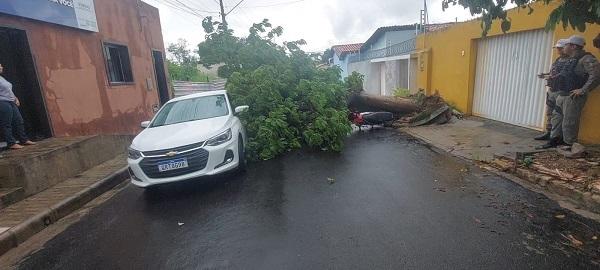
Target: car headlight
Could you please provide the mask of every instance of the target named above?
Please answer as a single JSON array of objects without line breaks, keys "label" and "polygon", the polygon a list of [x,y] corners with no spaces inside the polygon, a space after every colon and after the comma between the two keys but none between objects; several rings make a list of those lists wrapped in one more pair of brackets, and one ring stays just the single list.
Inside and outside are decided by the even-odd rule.
[{"label": "car headlight", "polygon": [[133,159],[131,160],[136,160],[142,157],[141,152],[134,149],[130,147],[128,147],[128,158]]},{"label": "car headlight", "polygon": [[232,137],[232,133],[231,129],[228,129],[228,130],[208,140],[206,145],[211,146],[217,146],[229,141]]}]

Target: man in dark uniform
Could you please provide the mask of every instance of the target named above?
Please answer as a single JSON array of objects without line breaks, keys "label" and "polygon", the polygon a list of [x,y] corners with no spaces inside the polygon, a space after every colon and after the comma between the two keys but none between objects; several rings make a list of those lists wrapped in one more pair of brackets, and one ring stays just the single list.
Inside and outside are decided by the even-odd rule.
[{"label": "man in dark uniform", "polygon": [[549,140],[550,138],[552,127],[551,118],[552,120],[552,114],[555,108],[556,104],[556,99],[559,93],[558,88],[558,81],[557,77],[569,61],[569,56],[564,53],[564,48],[567,43],[567,39],[559,39],[554,47],[557,51],[558,57],[552,65],[550,72],[538,75],[538,77],[547,80],[547,85],[549,89],[547,93],[546,104],[546,132],[543,134],[535,138],[535,140]]},{"label": "man in dark uniform", "polygon": [[588,94],[598,86],[600,85],[600,64],[594,56],[584,50],[585,38],[576,35],[569,38],[564,50],[571,58],[570,62],[566,68],[559,75],[559,95],[556,101],[556,107],[553,113],[551,139],[547,144],[539,147],[543,149],[555,147],[561,144],[571,145],[577,142],[581,114],[587,100]]}]

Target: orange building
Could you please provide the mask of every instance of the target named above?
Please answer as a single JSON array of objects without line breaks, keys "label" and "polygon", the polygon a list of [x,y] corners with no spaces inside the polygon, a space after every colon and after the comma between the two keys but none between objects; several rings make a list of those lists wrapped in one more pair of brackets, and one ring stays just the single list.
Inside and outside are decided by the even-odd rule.
[{"label": "orange building", "polygon": [[[418,61],[417,73],[418,87],[430,94],[438,93],[449,102],[464,113],[534,129],[542,130],[545,122],[545,82],[537,77],[539,73],[548,72],[553,60],[558,56],[552,48],[556,41],[577,34],[586,38],[587,42],[586,50],[600,58],[600,51],[592,46],[592,41],[600,32],[600,25],[587,25],[586,31],[582,33],[569,28],[565,30],[558,24],[556,30],[548,31],[544,30],[550,12],[557,6],[553,1],[549,6],[539,3],[533,4],[534,12],[528,16],[528,10],[518,9],[511,9],[508,15],[511,19],[512,25],[511,29],[507,34],[502,33],[499,22],[495,22],[487,37],[482,37],[481,21],[475,20],[455,24],[442,30],[426,33],[418,36],[416,45]],[[579,137],[583,143],[600,144],[600,126],[597,121],[600,117],[600,90],[595,90],[590,94],[583,113]]]},{"label": "orange building", "polygon": [[170,97],[164,60],[165,52],[158,9],[138,0],[84,0],[66,1],[44,0],[7,0],[0,4],[0,62],[5,68],[4,77],[14,84],[14,91],[22,103],[21,109],[29,136],[40,139],[55,136],[72,136],[96,134],[135,134],[139,129],[139,123],[150,118],[155,110]]}]

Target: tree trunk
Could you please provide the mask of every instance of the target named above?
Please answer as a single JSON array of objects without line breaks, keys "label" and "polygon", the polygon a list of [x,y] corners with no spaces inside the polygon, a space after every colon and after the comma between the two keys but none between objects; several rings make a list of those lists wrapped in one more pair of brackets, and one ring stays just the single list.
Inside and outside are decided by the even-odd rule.
[{"label": "tree trunk", "polygon": [[407,114],[412,113],[418,110],[419,106],[411,99],[395,97],[383,96],[378,96],[362,93],[358,94],[352,95],[349,101],[349,108],[354,111],[360,112],[373,111],[385,111],[394,113]]}]

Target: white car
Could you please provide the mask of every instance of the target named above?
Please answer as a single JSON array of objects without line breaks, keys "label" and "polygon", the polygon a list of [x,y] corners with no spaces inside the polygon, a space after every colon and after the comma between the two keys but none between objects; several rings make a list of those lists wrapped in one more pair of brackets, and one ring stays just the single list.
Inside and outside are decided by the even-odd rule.
[{"label": "white car", "polygon": [[128,150],[128,164],[132,183],[137,186],[144,187],[218,174],[236,169],[244,170],[246,163],[245,155],[246,135],[245,129],[236,115],[247,110],[249,106],[240,106],[233,110],[226,91],[212,91],[177,98],[166,103],[155,116],[152,121],[148,121],[141,124],[144,129],[140,134],[136,136]]}]

